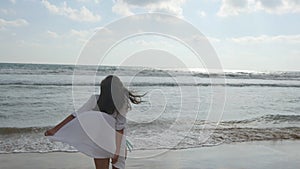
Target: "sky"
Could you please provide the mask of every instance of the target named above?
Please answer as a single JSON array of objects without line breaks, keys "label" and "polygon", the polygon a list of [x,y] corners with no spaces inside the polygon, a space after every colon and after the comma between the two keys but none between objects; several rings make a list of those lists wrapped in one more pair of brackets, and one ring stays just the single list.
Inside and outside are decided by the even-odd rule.
[{"label": "sky", "polygon": [[[224,69],[271,71],[300,71],[300,0],[150,0],[74,0],[70,1],[54,0],[2,0],[0,4],[0,62],[25,63],[73,64],[74,64],[87,41],[100,29],[113,22],[125,17],[137,14],[157,12],[175,16],[191,24],[207,37],[215,51]],[[113,65],[118,58],[111,55],[108,64]],[[151,57],[149,53],[145,56]],[[193,61],[186,61],[192,64]],[[136,53],[134,57],[139,57]]]}]

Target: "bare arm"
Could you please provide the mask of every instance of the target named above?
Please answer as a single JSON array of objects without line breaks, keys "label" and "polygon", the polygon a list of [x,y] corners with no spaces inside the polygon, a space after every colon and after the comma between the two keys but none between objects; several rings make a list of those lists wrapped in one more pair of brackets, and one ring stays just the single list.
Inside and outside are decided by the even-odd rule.
[{"label": "bare arm", "polygon": [[53,135],[61,128],[66,124],[75,118],[73,115],[70,115],[66,117],[63,121],[58,124],[53,128],[48,130],[43,134],[46,136],[51,136]]},{"label": "bare arm", "polygon": [[61,128],[66,124],[75,118],[77,113],[83,113],[83,112],[92,110],[95,106],[97,102],[97,97],[96,95],[92,95],[86,103],[82,106],[75,112],[71,115],[70,115],[67,117],[61,122],[53,128],[48,130],[43,134],[46,136],[51,136],[53,135]]},{"label": "bare arm", "polygon": [[116,150],[118,153],[119,155],[120,151],[121,143],[124,132],[124,129],[120,130],[116,130]]},{"label": "bare arm", "polygon": [[116,151],[114,156],[112,160],[112,164],[116,163],[118,160],[118,159],[120,152],[121,145],[122,139],[124,133],[124,129],[120,130],[116,130]]}]

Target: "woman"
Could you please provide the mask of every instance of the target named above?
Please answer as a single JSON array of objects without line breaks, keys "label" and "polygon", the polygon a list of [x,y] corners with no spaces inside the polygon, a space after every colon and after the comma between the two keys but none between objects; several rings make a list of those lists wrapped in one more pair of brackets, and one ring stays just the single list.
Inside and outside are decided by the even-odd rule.
[{"label": "woman", "polygon": [[117,76],[109,75],[101,82],[101,90],[100,95],[92,95],[88,101],[76,112],[69,116],[56,126],[53,128],[46,131],[44,135],[55,141],[59,141],[67,143],[73,146],[81,152],[94,158],[96,169],[109,169],[109,160],[112,159],[113,168],[125,168],[126,144],[125,132],[126,120],[126,114],[131,107],[129,103],[137,104],[141,103],[141,98],[142,96],[134,94],[126,89],[120,80]]}]

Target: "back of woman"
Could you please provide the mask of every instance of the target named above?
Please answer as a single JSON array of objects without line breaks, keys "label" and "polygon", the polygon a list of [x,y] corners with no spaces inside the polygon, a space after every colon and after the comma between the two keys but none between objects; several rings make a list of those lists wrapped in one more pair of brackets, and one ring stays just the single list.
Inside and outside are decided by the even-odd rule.
[{"label": "back of woman", "polygon": [[95,163],[96,169],[108,168],[110,159],[113,166],[113,168],[125,168],[125,161],[127,152],[126,149],[126,114],[131,108],[130,102],[134,104],[140,104],[142,96],[134,94],[126,89],[120,79],[117,76],[109,75],[100,83],[101,91],[100,95],[92,95],[86,103],[80,108],[55,127],[45,132],[45,136],[49,136],[51,140],[63,142],[75,147],[79,151],[93,158]]}]

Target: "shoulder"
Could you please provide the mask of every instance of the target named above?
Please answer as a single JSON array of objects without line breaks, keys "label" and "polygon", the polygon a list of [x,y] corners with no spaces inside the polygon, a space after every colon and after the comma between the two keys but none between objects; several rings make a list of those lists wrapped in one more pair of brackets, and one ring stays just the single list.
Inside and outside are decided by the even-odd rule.
[{"label": "shoulder", "polygon": [[94,94],[92,95],[91,95],[86,103],[87,104],[91,104],[92,105],[93,104],[94,105],[97,101],[99,97],[99,94],[98,96]]}]

